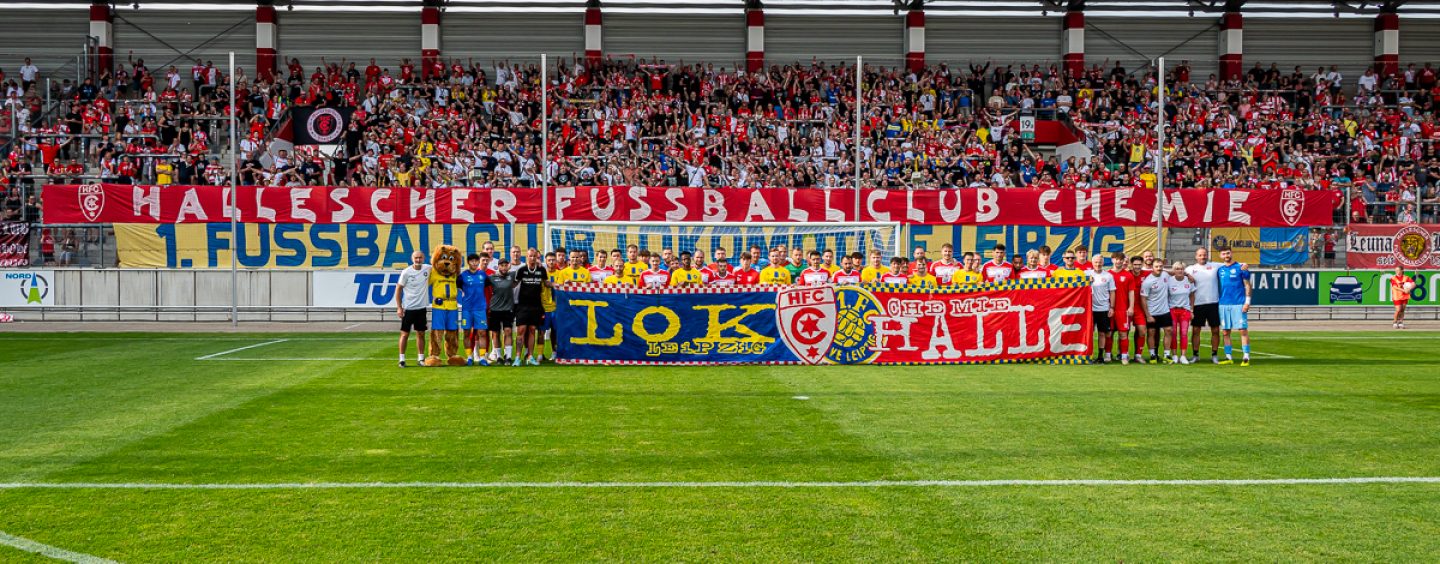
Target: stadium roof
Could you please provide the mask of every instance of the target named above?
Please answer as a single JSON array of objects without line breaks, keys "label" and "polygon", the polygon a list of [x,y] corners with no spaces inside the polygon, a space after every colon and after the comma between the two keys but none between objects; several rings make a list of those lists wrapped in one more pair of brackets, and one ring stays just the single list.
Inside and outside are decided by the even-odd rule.
[{"label": "stadium roof", "polygon": [[[1440,0],[1344,0],[1322,1],[1288,0],[1250,0],[1242,3],[1246,17],[1371,18],[1387,6],[1396,6],[1403,18],[1440,19]],[[1088,15],[1139,17],[1207,17],[1224,12],[1227,0],[1080,0]],[[1073,0],[929,0],[925,2],[927,16],[1059,16]],[[894,14],[907,0],[764,0],[766,14],[780,15],[841,16]],[[604,11],[611,13],[726,14],[743,12],[744,0],[721,2],[713,0],[603,0]],[[444,10],[477,13],[517,12],[546,13],[583,12],[585,0],[441,0]],[[358,12],[413,12],[420,4],[420,0],[273,0],[277,7],[299,11]],[[254,9],[255,0],[209,0],[201,3],[177,0],[123,0],[115,2],[118,11],[142,9],[218,11],[237,11]],[[0,3],[0,9],[87,9],[90,2],[69,0],[54,1],[24,1]]]}]

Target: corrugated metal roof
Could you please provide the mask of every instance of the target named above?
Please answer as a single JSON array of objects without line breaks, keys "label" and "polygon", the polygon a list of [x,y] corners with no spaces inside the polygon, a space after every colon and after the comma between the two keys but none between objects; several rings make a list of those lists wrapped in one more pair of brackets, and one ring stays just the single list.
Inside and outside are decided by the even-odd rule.
[{"label": "corrugated metal roof", "polygon": [[[1249,1],[1243,9],[1247,17],[1371,18],[1380,10],[1377,0],[1318,1],[1270,1]],[[926,15],[937,17],[977,15],[1028,17],[1059,17],[1065,0],[931,0],[926,3]],[[1203,18],[1222,13],[1224,1],[1209,0],[1087,0],[1086,14],[1099,16],[1164,17],[1183,15]],[[890,0],[770,0],[765,3],[766,14],[851,16],[893,14],[897,5]],[[713,0],[603,0],[606,13],[678,13],[713,14],[738,13],[743,10],[743,1],[717,2]],[[526,12],[531,13],[578,13],[584,10],[584,0],[445,0],[446,11],[488,13]],[[419,0],[276,0],[277,7],[284,10],[345,12],[409,12],[418,9]],[[252,10],[254,0],[210,0],[203,2],[187,2],[180,0],[139,0],[139,8],[205,10]],[[0,9],[88,9],[89,2],[62,0],[58,1],[17,1],[0,4]],[[1409,0],[1399,8],[1402,18],[1440,18],[1440,0]],[[116,3],[119,11],[135,10],[135,1]]]}]

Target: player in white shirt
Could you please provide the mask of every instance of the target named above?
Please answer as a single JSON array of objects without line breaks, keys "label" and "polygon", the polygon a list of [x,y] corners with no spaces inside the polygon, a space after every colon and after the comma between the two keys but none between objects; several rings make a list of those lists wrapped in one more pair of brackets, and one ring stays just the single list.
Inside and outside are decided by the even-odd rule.
[{"label": "player in white shirt", "polygon": [[417,350],[417,360],[422,366],[425,360],[427,321],[427,309],[430,303],[430,295],[429,278],[431,266],[425,264],[426,254],[421,251],[415,251],[412,255],[412,263],[401,272],[395,293],[397,305],[397,316],[401,322],[401,329],[399,343],[399,365],[402,369],[406,366],[405,355],[408,338],[412,330],[416,332]]},{"label": "player in white shirt", "polygon": [[1191,351],[1190,363],[1197,362],[1199,357],[1201,328],[1210,327],[1211,337],[1212,363],[1219,363],[1220,330],[1219,299],[1219,283],[1217,275],[1219,264],[1208,261],[1208,248],[1200,247],[1195,251],[1196,263],[1184,269],[1195,286],[1193,314],[1193,322],[1190,341]]},{"label": "player in white shirt", "polygon": [[944,243],[941,248],[941,260],[929,264],[929,273],[934,276],[940,285],[950,285],[956,272],[963,268],[962,264],[954,258],[954,252],[952,243]]},{"label": "player in white shirt", "polygon": [[[1172,277],[1162,268],[1154,268],[1141,280],[1141,306],[1145,313],[1148,338],[1150,344],[1148,362],[1153,365],[1161,362],[1161,357],[1157,355],[1157,348],[1163,350],[1172,332],[1172,321],[1170,313],[1169,287]],[[1165,351],[1164,362],[1170,363],[1168,351]]]},{"label": "player in white shirt", "polygon": [[796,285],[818,285],[830,283],[831,273],[822,265],[820,252],[812,250],[808,255],[809,268],[802,271],[796,281]]},{"label": "player in white shirt", "polygon": [[1115,287],[1113,278],[1110,273],[1103,269],[1104,257],[1099,254],[1092,256],[1093,269],[1086,272],[1092,280],[1091,288],[1092,294],[1092,319],[1097,337],[1098,350],[1096,356],[1096,361],[1101,364],[1110,362],[1111,320],[1114,314],[1112,308],[1115,296]]},{"label": "player in white shirt", "polygon": [[1191,320],[1195,297],[1196,285],[1185,271],[1185,266],[1177,261],[1172,266],[1169,287],[1169,304],[1173,326],[1169,341],[1170,349],[1174,351],[1176,361],[1180,364],[1191,364],[1185,355],[1187,347],[1188,332]]}]

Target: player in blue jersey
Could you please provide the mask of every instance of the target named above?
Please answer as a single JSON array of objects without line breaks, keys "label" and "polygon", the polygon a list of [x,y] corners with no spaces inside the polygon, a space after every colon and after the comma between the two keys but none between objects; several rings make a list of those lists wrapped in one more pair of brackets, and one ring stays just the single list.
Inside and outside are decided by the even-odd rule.
[{"label": "player in blue jersey", "polygon": [[1242,350],[1241,366],[1248,366],[1250,362],[1250,346],[1248,332],[1247,314],[1250,307],[1252,289],[1247,265],[1235,262],[1230,247],[1220,247],[1220,254],[1223,264],[1215,271],[1219,289],[1219,310],[1225,358],[1220,364],[1233,364],[1232,331],[1239,331]]},{"label": "player in blue jersey", "polygon": [[489,254],[472,254],[467,257],[467,269],[462,271],[458,277],[460,294],[459,301],[461,317],[459,326],[463,332],[467,354],[466,365],[479,364],[483,366],[489,365],[485,352],[488,348],[488,328],[487,323],[488,307],[485,290],[490,281],[486,270]]}]

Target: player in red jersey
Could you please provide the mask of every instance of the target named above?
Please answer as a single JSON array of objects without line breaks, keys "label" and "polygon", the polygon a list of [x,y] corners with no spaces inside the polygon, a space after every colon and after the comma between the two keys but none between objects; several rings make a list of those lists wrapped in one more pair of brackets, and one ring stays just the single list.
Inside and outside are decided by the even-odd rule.
[{"label": "player in red jersey", "polygon": [[1084,271],[1091,271],[1093,268],[1090,253],[1088,246],[1082,244],[1073,248],[1073,251],[1076,255],[1076,266]]},{"label": "player in red jersey", "polygon": [[660,255],[652,253],[649,257],[649,266],[640,276],[639,287],[650,288],[658,288],[668,286],[670,277],[669,272],[662,268],[660,261]]},{"label": "player in red jersey", "polygon": [[809,267],[802,271],[795,282],[796,285],[812,285],[825,284],[830,281],[830,271],[824,267],[821,261],[822,254],[818,251],[813,250],[808,253],[808,259]]},{"label": "player in red jersey", "polygon": [[857,252],[852,255],[842,255],[839,270],[832,274],[832,283],[839,285],[859,285],[862,281],[861,271],[855,268],[855,264],[863,261],[863,255]]},{"label": "player in red jersey", "polygon": [[737,280],[735,276],[735,272],[731,270],[728,263],[723,261],[712,264],[706,267],[709,273],[705,283],[706,286],[729,287],[737,284]]},{"label": "player in red jersey", "polygon": [[[1131,321],[1131,326],[1134,331],[1135,353],[1135,361],[1144,362],[1142,353],[1145,349],[1146,335],[1148,328],[1147,313],[1141,305],[1141,286],[1146,277],[1154,273],[1144,269],[1145,260],[1143,255],[1129,258],[1130,273],[1134,276],[1135,280],[1132,293],[1128,297],[1129,303],[1133,305],[1133,317]],[[1153,265],[1153,253],[1151,253],[1151,260]],[[1117,292],[1119,287],[1117,283]]]},{"label": "player in red jersey", "polygon": [[1026,265],[1019,270],[1018,278],[1023,279],[1043,279],[1050,277],[1050,270],[1047,265],[1042,264],[1042,260],[1043,252],[1038,250],[1029,250],[1026,255]]},{"label": "player in red jersey", "polygon": [[879,277],[877,281],[882,284],[889,285],[904,285],[908,284],[909,278],[907,274],[909,270],[906,259],[903,257],[892,257],[890,269]]},{"label": "player in red jersey", "polygon": [[740,253],[740,266],[733,274],[735,285],[748,286],[759,284],[759,271],[754,268],[752,255],[749,253]]},{"label": "player in red jersey", "polygon": [[1047,245],[1043,245],[1038,248],[1039,256],[1039,265],[1047,271],[1047,276],[1052,278],[1057,267],[1052,261],[1052,248]]},{"label": "player in red jersey", "polygon": [[993,259],[982,266],[981,271],[986,282],[994,283],[1007,281],[1016,278],[1017,273],[1015,267],[1010,263],[1005,260],[1006,248],[1005,244],[996,244],[993,249]]},{"label": "player in red jersey", "polygon": [[592,282],[597,284],[602,283],[608,278],[616,274],[615,265],[610,262],[610,254],[598,249],[595,253],[595,261],[588,269]]},{"label": "player in red jersey", "polygon": [[926,249],[922,246],[916,246],[912,251],[912,257],[906,262],[907,268],[906,275],[914,275],[916,274],[915,270],[921,259],[927,258]]},{"label": "player in red jersey", "polygon": [[1134,296],[1138,292],[1139,278],[1128,269],[1125,255],[1121,252],[1115,252],[1111,254],[1112,262],[1110,273],[1114,284],[1114,300],[1112,306],[1112,330],[1115,336],[1110,339],[1111,343],[1119,342],[1120,363],[1128,364],[1130,360],[1128,335],[1134,316],[1134,308],[1139,306]]},{"label": "player in red jersey", "polygon": [[943,286],[951,284],[954,276],[963,266],[954,256],[954,251],[952,243],[944,243],[941,248],[941,259],[929,264],[929,273],[936,278],[938,284]]},{"label": "player in red jersey", "polygon": [[1391,295],[1395,308],[1393,323],[1393,329],[1404,329],[1404,319],[1407,306],[1411,297],[1410,292],[1414,289],[1415,284],[1412,278],[1405,275],[1403,265],[1396,265],[1394,273],[1390,280],[1390,286]]}]

